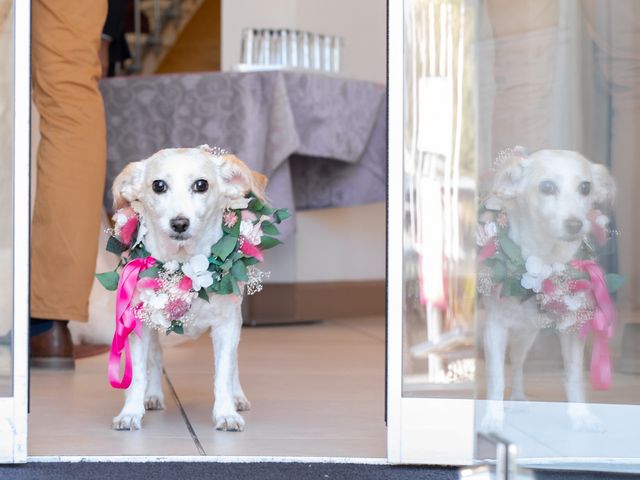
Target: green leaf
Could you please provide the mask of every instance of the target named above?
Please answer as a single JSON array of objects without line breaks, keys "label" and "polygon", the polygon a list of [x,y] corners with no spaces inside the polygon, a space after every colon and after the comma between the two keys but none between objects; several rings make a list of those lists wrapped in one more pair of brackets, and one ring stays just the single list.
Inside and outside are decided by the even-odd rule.
[{"label": "green leaf", "polygon": [[254,212],[261,212],[264,207],[264,203],[261,202],[257,197],[253,197],[248,206],[249,209]]},{"label": "green leaf", "polygon": [[268,235],[279,235],[280,233],[277,227],[272,223],[268,221],[266,221],[262,223],[261,228],[264,233]]},{"label": "green leaf", "polygon": [[287,209],[283,209],[279,209],[274,212],[274,219],[275,223],[280,223],[284,220],[285,220],[291,216]]},{"label": "green leaf", "polygon": [[510,260],[519,265],[524,264],[524,260],[522,256],[520,248],[513,242],[505,232],[500,232],[498,237],[502,251],[508,256]]},{"label": "green leaf", "polygon": [[507,269],[504,263],[499,262],[495,262],[492,268],[492,280],[496,283],[502,283],[506,277],[507,273]]},{"label": "green leaf", "polygon": [[246,272],[246,268],[245,264],[241,261],[237,261],[233,263],[231,269],[231,273],[235,279],[242,281],[248,281],[248,277]]},{"label": "green leaf", "polygon": [[505,279],[501,293],[501,296],[513,296],[520,297],[527,296],[531,292],[523,287],[522,286],[519,278],[509,277]]},{"label": "green leaf", "polygon": [[624,276],[619,274],[613,273],[608,273],[605,277],[607,288],[610,293],[614,293],[624,284],[625,280]]},{"label": "green leaf", "polygon": [[272,207],[267,204],[265,204],[262,209],[261,212],[261,214],[269,216],[270,215],[273,213],[274,213],[274,209]]},{"label": "green leaf", "polygon": [[242,259],[242,261],[247,267],[250,266],[254,265],[260,262],[259,260],[254,257],[246,257]]},{"label": "green leaf", "polygon": [[282,243],[281,241],[276,238],[268,236],[262,236],[261,238],[261,242],[259,246],[262,250],[266,250],[274,247]]},{"label": "green leaf", "polygon": [[218,293],[223,295],[225,294],[229,294],[233,292],[232,279],[230,275],[226,275],[224,276],[223,276],[220,282],[218,290]]},{"label": "green leaf", "polygon": [[236,246],[238,238],[231,235],[225,235],[211,248],[211,253],[216,256],[223,260],[226,260],[228,256],[232,253]]},{"label": "green leaf", "polygon": [[209,302],[209,296],[206,290],[207,289],[201,288],[198,292],[198,296],[199,298],[205,300],[208,304]]},{"label": "green leaf", "polygon": [[109,252],[119,255],[126,251],[129,247],[113,236],[110,236],[107,242],[106,249]]},{"label": "green leaf", "polygon": [[112,272],[98,273],[95,275],[98,280],[104,288],[110,291],[116,291],[119,279],[119,274],[113,270]]},{"label": "green leaf", "polygon": [[170,326],[167,328],[166,332],[167,336],[169,333],[174,332],[178,334],[184,334],[184,327],[181,321],[172,321]]},{"label": "green leaf", "polygon": [[156,264],[151,267],[140,272],[139,277],[142,278],[157,278],[159,274],[162,265]]}]

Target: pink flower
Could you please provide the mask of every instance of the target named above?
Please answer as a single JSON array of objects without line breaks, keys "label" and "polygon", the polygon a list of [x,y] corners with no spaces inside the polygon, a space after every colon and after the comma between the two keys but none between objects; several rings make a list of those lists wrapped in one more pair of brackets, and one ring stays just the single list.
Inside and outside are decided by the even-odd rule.
[{"label": "pink flower", "polygon": [[231,228],[237,223],[238,219],[236,213],[232,211],[227,211],[223,216],[223,222],[226,227]]},{"label": "pink flower", "polygon": [[542,283],[542,290],[544,294],[549,295],[553,295],[556,289],[556,285],[553,281],[549,279],[545,279]]},{"label": "pink flower", "polygon": [[120,231],[119,237],[121,242],[126,245],[130,245],[133,236],[138,226],[138,219],[135,215],[129,218]]},{"label": "pink flower", "polygon": [[264,259],[263,255],[260,249],[254,245],[244,237],[242,235],[240,238],[240,251],[246,255],[257,259],[262,262]]},{"label": "pink flower", "polygon": [[496,241],[492,239],[480,250],[478,257],[479,257],[479,261],[482,262],[487,259],[493,256],[497,252],[497,248]]},{"label": "pink flower", "polygon": [[150,289],[157,290],[161,288],[161,285],[159,279],[155,278],[150,278],[146,277],[140,279],[137,284],[138,288],[146,289]]},{"label": "pink flower", "polygon": [[178,285],[179,289],[186,292],[191,290],[193,288],[192,279],[185,275],[180,281]]},{"label": "pink flower", "polygon": [[190,304],[185,301],[181,299],[175,299],[169,301],[165,308],[165,312],[171,321],[179,320],[181,318],[189,311]]},{"label": "pink flower", "polygon": [[241,214],[242,218],[242,220],[246,220],[253,221],[257,220],[257,217],[255,213],[250,211],[251,210],[242,210]]}]

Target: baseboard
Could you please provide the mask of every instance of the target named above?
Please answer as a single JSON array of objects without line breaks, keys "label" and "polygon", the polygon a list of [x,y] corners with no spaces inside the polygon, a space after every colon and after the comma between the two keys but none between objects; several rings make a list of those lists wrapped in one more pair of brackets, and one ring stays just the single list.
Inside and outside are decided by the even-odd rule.
[{"label": "baseboard", "polygon": [[375,280],[372,281],[312,282],[290,283],[275,283],[265,284],[263,291],[256,295],[247,297],[249,306],[245,316],[247,324],[303,322],[314,321],[331,318],[381,315],[385,315],[386,301],[385,280]]}]

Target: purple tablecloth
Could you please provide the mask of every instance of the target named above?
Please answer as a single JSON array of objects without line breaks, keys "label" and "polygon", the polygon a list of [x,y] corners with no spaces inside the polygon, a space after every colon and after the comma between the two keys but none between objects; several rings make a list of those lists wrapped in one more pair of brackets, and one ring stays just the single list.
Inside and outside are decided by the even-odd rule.
[{"label": "purple tablecloth", "polygon": [[[236,154],[252,168],[269,176],[268,194],[274,206],[295,210],[357,205],[385,200],[386,189],[386,97],[384,87],[378,84],[309,73],[279,72],[226,72],[111,78],[100,83],[106,109],[108,152],[105,208],[110,209],[112,202],[110,187],[115,177],[127,163],[145,158],[162,148],[195,146],[205,143],[222,147]],[[284,234],[293,229],[294,222],[287,222]]]}]

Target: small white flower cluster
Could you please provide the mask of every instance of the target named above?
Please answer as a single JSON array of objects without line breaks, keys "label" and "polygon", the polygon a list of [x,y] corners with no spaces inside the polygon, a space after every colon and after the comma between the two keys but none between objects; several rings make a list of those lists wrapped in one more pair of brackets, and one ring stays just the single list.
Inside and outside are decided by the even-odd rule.
[{"label": "small white flower cluster", "polygon": [[248,295],[252,295],[259,292],[264,288],[262,283],[264,279],[268,279],[270,275],[270,272],[266,272],[261,270],[254,266],[247,267],[247,272],[248,280],[246,284],[247,292]]},{"label": "small white flower cluster", "polygon": [[[537,293],[541,292],[543,282],[553,274],[555,268],[551,265],[545,264],[539,257],[531,255],[527,258],[525,265],[527,271],[523,275],[521,279],[521,284],[523,288],[532,290]],[[558,264],[559,265],[564,269],[564,265]]]}]

